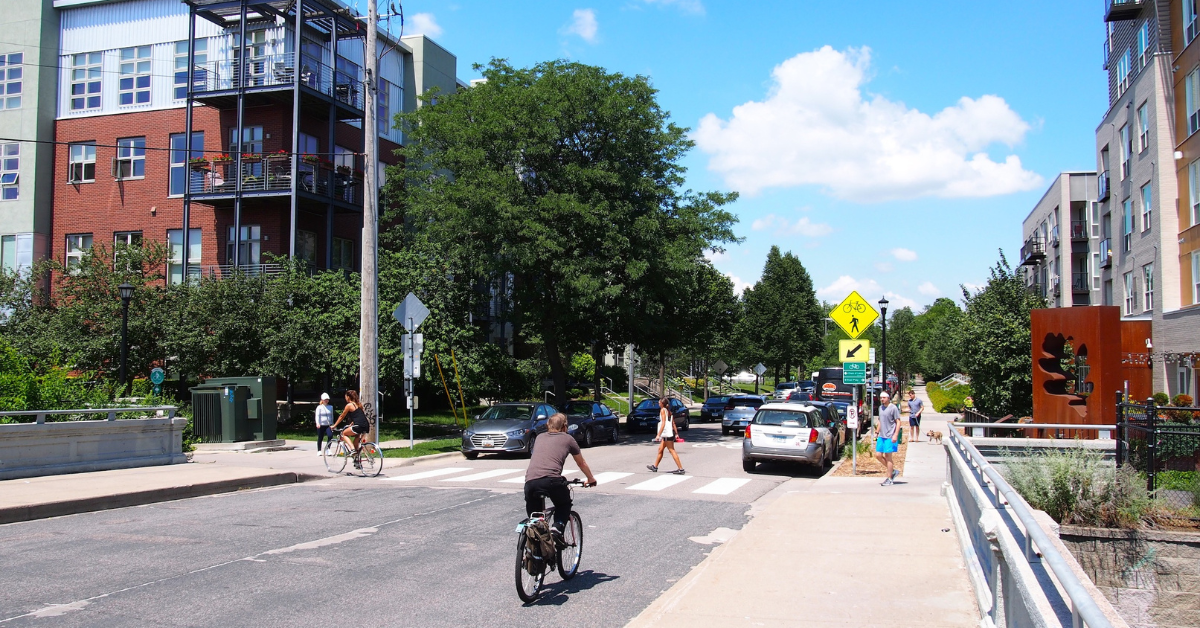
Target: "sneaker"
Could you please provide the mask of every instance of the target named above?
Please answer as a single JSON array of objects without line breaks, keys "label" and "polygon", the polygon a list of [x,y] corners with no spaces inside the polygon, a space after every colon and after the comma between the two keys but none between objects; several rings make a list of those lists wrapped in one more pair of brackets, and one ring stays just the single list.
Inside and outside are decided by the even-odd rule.
[{"label": "sneaker", "polygon": [[682,475],[685,474],[685,470],[681,468],[671,472],[670,473],[678,475]]},{"label": "sneaker", "polygon": [[657,472],[658,468],[656,466],[652,465],[647,465],[647,469],[652,472]]},{"label": "sneaker", "polygon": [[881,486],[892,486],[894,483],[892,479],[893,478],[886,478],[881,484]]},{"label": "sneaker", "polygon": [[899,473],[897,469],[893,469],[891,476],[889,479],[893,480],[897,477]]}]

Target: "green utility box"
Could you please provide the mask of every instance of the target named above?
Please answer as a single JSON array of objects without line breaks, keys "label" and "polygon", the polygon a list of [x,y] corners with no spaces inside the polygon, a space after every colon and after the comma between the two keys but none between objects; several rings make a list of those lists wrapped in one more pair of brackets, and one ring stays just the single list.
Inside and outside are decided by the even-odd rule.
[{"label": "green utility box", "polygon": [[277,424],[276,379],[267,377],[219,377],[205,380],[202,385],[191,388],[193,404],[195,435],[203,442],[231,442],[275,439]]}]

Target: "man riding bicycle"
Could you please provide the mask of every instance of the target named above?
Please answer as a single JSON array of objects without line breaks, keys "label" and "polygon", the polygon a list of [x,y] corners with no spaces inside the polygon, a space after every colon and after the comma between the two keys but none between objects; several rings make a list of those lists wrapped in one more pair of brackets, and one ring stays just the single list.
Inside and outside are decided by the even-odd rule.
[{"label": "man riding bicycle", "polygon": [[565,414],[557,413],[548,418],[546,433],[537,438],[526,473],[524,489],[527,514],[544,511],[546,497],[550,498],[554,506],[554,531],[560,538],[570,516],[572,505],[571,493],[562,472],[566,457],[570,454],[587,479],[585,486],[595,486],[597,482],[588,466],[574,437],[566,433],[568,420]]}]

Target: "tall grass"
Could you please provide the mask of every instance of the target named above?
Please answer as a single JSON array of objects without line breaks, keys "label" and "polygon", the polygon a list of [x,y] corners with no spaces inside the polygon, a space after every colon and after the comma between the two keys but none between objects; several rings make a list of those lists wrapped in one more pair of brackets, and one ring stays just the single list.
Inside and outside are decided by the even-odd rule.
[{"label": "tall grass", "polygon": [[1059,523],[1114,528],[1136,528],[1152,510],[1153,502],[1146,489],[1145,482],[1131,466],[1116,467],[1105,463],[1098,452],[1072,447],[1039,454],[1018,456],[1005,452],[1003,462],[1007,470],[1005,474],[1011,485],[1033,508],[1045,511]]}]

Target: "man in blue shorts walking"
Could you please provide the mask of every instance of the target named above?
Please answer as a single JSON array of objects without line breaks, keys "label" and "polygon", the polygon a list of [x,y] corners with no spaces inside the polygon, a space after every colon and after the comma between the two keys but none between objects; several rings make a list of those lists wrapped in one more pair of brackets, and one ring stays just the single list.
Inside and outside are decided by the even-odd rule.
[{"label": "man in blue shorts walking", "polygon": [[875,457],[886,469],[886,477],[882,484],[884,486],[891,486],[897,474],[893,461],[893,455],[898,449],[898,434],[900,415],[899,409],[894,405],[890,403],[890,396],[885,392],[881,392],[880,397],[879,423],[876,434]]}]

